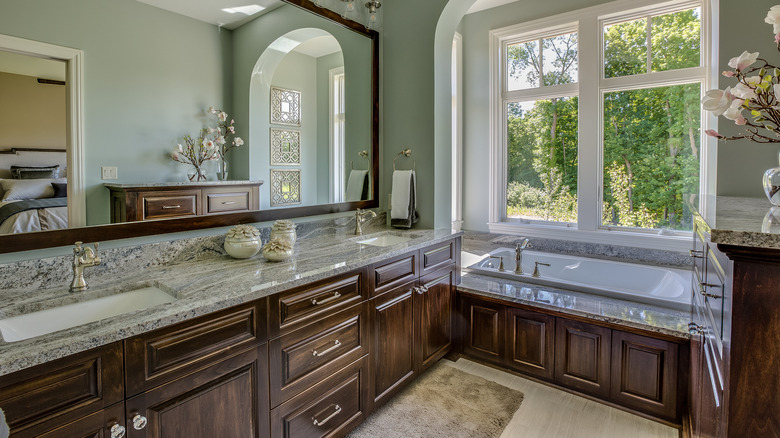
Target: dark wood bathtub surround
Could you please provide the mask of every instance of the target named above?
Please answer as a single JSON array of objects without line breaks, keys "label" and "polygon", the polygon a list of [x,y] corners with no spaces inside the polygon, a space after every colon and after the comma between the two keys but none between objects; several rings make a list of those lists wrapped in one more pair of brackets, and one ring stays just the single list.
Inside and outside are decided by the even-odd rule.
[{"label": "dark wood bathtub surround", "polygon": [[689,344],[688,339],[591,319],[507,301],[497,297],[491,297],[458,291],[458,323],[461,336],[460,351],[464,356],[582,396],[676,427],[681,427],[687,401]]}]

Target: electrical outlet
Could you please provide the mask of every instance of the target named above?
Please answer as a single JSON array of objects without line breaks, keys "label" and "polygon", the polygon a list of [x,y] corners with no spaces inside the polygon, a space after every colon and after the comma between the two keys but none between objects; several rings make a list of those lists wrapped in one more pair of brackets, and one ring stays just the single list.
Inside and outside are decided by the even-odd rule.
[{"label": "electrical outlet", "polygon": [[104,180],[114,180],[118,178],[118,174],[117,167],[111,167],[103,166],[105,167],[101,167],[101,172],[103,181]]}]

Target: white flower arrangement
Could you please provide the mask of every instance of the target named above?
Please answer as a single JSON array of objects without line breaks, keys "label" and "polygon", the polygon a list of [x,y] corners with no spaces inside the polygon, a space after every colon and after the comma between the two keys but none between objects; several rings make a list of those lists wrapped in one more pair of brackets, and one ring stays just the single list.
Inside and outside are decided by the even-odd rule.
[{"label": "white flower arrangement", "polygon": [[[710,128],[704,132],[708,135],[723,140],[747,139],[759,143],[780,143],[780,69],[759,56],[758,52],[752,53],[745,51],[740,55],[731,59],[728,64],[731,69],[723,72],[723,76],[736,78],[737,84],[724,90],[715,89],[707,91],[701,101],[703,109],[711,112],[716,116],[722,116],[745,128],[745,132],[734,136],[725,136]],[[774,39],[780,52],[780,5],[771,7],[764,21],[773,25]],[[760,66],[753,66],[757,62],[762,62]]]},{"label": "white flower arrangement", "polygon": [[184,136],[184,145],[178,144],[176,149],[171,154],[171,158],[175,161],[191,165],[195,168],[197,179],[205,179],[205,175],[200,168],[207,161],[212,161],[225,158],[225,154],[234,147],[242,146],[244,142],[241,138],[236,136],[229,142],[230,137],[235,135],[234,119],[228,122],[228,113],[209,106],[207,113],[217,118],[217,128],[210,127],[201,129],[198,137],[194,138],[188,134]]}]

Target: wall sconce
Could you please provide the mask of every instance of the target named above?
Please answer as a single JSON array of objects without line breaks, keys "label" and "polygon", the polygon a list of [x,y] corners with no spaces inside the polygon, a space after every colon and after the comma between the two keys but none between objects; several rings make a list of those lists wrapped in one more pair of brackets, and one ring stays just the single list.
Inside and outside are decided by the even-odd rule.
[{"label": "wall sconce", "polygon": [[375,23],[377,18],[377,11],[381,6],[381,5],[380,1],[376,0],[370,0],[364,5],[368,8],[369,14],[369,22],[371,23]]}]

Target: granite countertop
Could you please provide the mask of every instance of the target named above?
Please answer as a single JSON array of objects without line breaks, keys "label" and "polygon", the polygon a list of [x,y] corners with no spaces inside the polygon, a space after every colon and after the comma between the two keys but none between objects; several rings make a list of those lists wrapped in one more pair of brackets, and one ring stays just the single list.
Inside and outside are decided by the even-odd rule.
[{"label": "granite countertop", "polygon": [[177,297],[176,301],[147,309],[17,342],[0,341],[0,375],[6,374],[193,318],[264,297],[292,288],[375,263],[400,254],[438,243],[462,234],[448,230],[384,230],[390,233],[412,237],[409,241],[386,247],[367,246],[356,243],[354,235],[340,234],[323,235],[297,240],[293,260],[279,263],[266,262],[260,255],[244,260],[236,260],[213,250],[213,255],[193,261],[152,267],[114,269],[109,275],[91,276],[88,268],[85,273],[91,288],[86,292],[75,294],[68,293],[66,279],[58,279],[59,288],[38,289],[32,281],[26,287],[0,291],[0,317],[7,317],[68,303],[148,286],[156,286]]},{"label": "granite countertop", "polygon": [[499,299],[586,318],[596,321],[607,322],[689,340],[688,328],[690,313],[656,306],[611,298],[597,295],[571,291],[470,273],[465,273],[457,290],[472,294]]},{"label": "granite countertop", "polygon": [[780,207],[773,208],[772,204],[765,198],[755,198],[712,196],[708,196],[703,199],[704,207],[699,212],[698,208],[694,208],[706,223],[704,227],[705,231],[709,228],[710,242],[718,244],[751,247],[780,249]]},{"label": "granite countertop", "polygon": [[147,183],[103,183],[104,186],[108,188],[122,189],[131,188],[146,188],[167,187],[190,186],[231,186],[236,185],[259,184],[263,185],[264,181],[260,180],[228,180],[224,181],[179,181],[169,182]]}]

